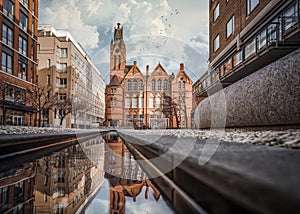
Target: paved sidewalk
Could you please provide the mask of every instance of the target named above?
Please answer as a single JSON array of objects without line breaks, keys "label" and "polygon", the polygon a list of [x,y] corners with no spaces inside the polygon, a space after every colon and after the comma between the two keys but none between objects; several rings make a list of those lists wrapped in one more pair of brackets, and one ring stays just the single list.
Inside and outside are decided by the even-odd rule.
[{"label": "paved sidewalk", "polygon": [[[186,191],[199,201],[209,212],[218,213],[223,205],[207,203],[199,193],[203,190],[198,186],[204,185],[221,195],[227,199],[251,212],[272,213],[297,213],[300,209],[300,190],[299,186],[300,176],[300,150],[248,144],[244,144],[214,140],[208,141],[199,138],[183,137],[181,139],[176,136],[164,135],[154,135],[150,132],[138,132],[122,130],[118,130],[119,135],[130,143],[147,157],[161,157],[169,151],[169,156],[158,161],[152,161],[159,169],[164,170],[173,165],[172,161],[185,155],[190,141],[192,148],[184,160],[171,174],[172,179]],[[211,158],[203,165],[201,160],[212,154]],[[182,146],[176,144],[181,141]]]}]

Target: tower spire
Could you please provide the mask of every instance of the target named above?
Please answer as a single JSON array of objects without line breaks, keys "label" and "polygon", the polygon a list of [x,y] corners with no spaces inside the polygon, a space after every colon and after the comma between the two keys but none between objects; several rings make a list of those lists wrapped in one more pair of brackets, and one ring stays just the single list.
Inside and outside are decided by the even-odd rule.
[{"label": "tower spire", "polygon": [[123,38],[123,28],[120,23],[116,23],[118,24],[114,27],[114,36],[111,42],[110,47],[110,80],[116,74],[120,82],[123,78],[126,65],[126,47]]},{"label": "tower spire", "polygon": [[117,27],[115,27],[114,32],[114,42],[118,41],[123,40],[123,26],[122,28],[120,23],[117,23]]}]

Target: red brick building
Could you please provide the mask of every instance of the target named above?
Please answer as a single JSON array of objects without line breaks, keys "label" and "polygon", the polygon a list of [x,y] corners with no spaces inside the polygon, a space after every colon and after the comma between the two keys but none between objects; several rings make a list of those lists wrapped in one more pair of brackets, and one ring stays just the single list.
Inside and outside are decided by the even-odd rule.
[{"label": "red brick building", "polygon": [[0,2],[1,13],[0,18],[1,25],[0,34],[2,36],[0,46],[1,57],[0,84],[0,124],[33,126],[35,118],[35,110],[33,104],[36,87],[37,52],[37,36],[38,14],[38,0],[22,0],[18,1],[8,0],[4,0]]},{"label": "red brick building", "polygon": [[191,124],[192,96],[192,81],[186,73],[184,69],[184,65],[180,63],[180,68],[176,76],[174,73],[169,74],[159,62],[151,73],[148,65],[144,73],[137,65],[136,61],[131,65],[126,65],[126,47],[123,38],[123,29],[119,23],[114,32],[114,38],[111,42],[110,49],[110,83],[107,85],[105,94],[106,96],[106,122],[108,126],[146,127],[155,128],[189,128]]},{"label": "red brick building", "polygon": [[169,74],[160,62],[151,72],[149,66],[146,67],[145,72],[139,68],[136,61],[131,65],[126,65],[126,47],[123,38],[123,28],[118,24],[114,32],[114,37],[110,45],[110,83],[107,85],[105,94],[106,100],[106,121],[108,126],[144,127],[155,128],[191,128],[192,92],[192,82],[188,75],[186,74],[183,63],[180,64],[179,69],[176,73]]},{"label": "red brick building", "polygon": [[219,82],[223,88],[235,82],[295,50],[300,47],[299,9],[299,1],[293,0],[288,0],[284,1],[280,0],[209,0],[209,52],[210,68],[207,74],[203,75],[200,82],[194,86],[194,91],[197,92],[197,96],[206,96],[219,90]]},{"label": "red brick building", "polygon": [[[34,163],[30,163],[19,169],[14,171],[10,171],[9,174],[2,173],[0,180],[0,213],[20,213],[29,214],[34,212],[34,200],[35,202],[34,187],[35,182],[36,164]],[[12,175],[10,174],[15,173]]]}]

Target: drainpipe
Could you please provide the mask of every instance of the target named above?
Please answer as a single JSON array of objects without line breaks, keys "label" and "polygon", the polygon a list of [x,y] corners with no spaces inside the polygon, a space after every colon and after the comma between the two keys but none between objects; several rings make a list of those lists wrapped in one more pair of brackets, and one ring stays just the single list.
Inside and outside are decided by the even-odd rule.
[{"label": "drainpipe", "polygon": [[147,108],[147,104],[148,106],[147,101],[147,93],[148,93],[147,89],[148,81],[149,69],[149,65],[147,65],[146,68],[146,113],[144,119],[145,117],[145,120],[146,124],[145,122],[146,127],[148,127],[148,123]]}]

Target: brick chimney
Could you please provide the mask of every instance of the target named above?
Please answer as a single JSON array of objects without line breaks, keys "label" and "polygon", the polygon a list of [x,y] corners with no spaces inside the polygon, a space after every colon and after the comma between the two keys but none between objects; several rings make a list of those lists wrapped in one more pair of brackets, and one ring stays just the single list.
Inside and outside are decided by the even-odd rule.
[{"label": "brick chimney", "polygon": [[180,66],[180,71],[184,71],[184,63],[181,63]]},{"label": "brick chimney", "polygon": [[146,76],[150,75],[149,74],[149,65],[147,65],[146,68]]}]

